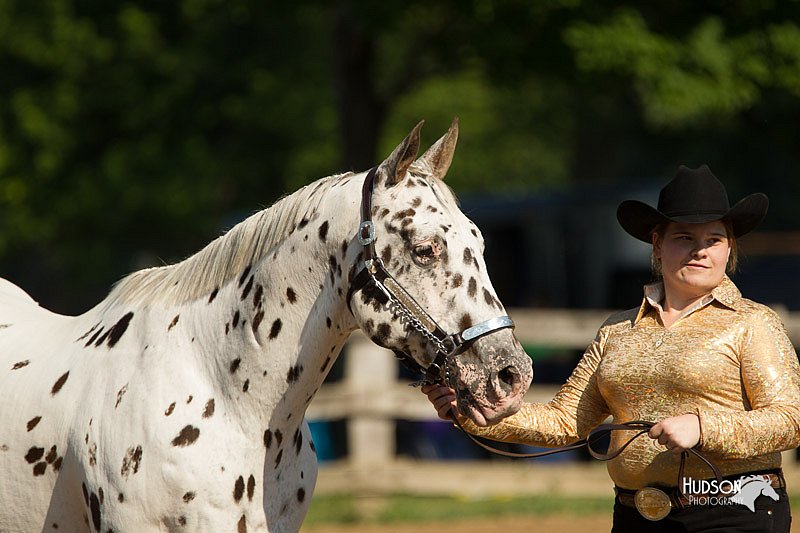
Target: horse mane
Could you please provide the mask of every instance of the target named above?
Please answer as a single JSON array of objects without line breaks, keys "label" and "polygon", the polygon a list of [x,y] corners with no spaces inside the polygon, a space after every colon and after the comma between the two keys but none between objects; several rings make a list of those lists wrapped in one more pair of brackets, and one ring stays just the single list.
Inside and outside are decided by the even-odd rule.
[{"label": "horse mane", "polygon": [[108,306],[120,303],[142,305],[158,303],[176,305],[208,295],[213,291],[222,287],[248,267],[256,264],[267,255],[273,247],[282,241],[301,223],[307,223],[317,212],[324,195],[318,193],[327,189],[329,184],[353,173],[342,173],[322,178],[278,200],[270,207],[255,213],[207,245],[200,251],[181,262],[175,264],[141,270],[128,275],[115,284],[104,303]]}]

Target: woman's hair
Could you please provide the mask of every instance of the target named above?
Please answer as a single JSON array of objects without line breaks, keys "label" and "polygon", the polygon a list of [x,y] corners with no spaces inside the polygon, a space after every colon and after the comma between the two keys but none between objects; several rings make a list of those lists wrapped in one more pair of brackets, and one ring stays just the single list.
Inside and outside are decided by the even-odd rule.
[{"label": "woman's hair", "polygon": [[[732,226],[728,220],[721,220],[725,228],[728,241],[730,248],[730,252],[726,268],[726,272],[729,276],[736,272],[738,265],[738,248],[736,238],[733,232]],[[655,256],[655,249],[651,253],[651,271],[656,280],[663,278],[662,266],[660,259]],[[655,227],[652,231],[650,235],[657,235],[658,239],[662,239],[670,222],[663,222]]]}]

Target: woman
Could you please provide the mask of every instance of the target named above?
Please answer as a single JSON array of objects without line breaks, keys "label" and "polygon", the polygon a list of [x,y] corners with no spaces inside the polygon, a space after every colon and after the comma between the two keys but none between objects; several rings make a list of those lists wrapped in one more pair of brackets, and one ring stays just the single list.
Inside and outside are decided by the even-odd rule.
[{"label": "woman", "polygon": [[[609,317],[565,384],[548,404],[525,403],[518,413],[491,427],[480,428],[459,417],[467,431],[496,440],[551,447],[561,446],[580,439],[609,416],[616,422],[643,420],[655,422],[646,438],[635,439],[618,457],[608,462],[608,471],[616,486],[613,532],[674,531],[789,531],[791,516],[782,473],[780,451],[797,447],[800,442],[800,373],[797,356],[777,315],[769,308],[744,298],[726,274],[736,267],[736,239],[754,229],[767,213],[768,197],[756,192],[730,207],[725,189],[705,164],[694,170],[681,165],[674,179],[661,190],[657,209],[637,201],[624,201],[616,212],[620,224],[630,235],[653,245],[652,263],[659,280],[645,287],[641,306]],[[447,419],[451,409],[456,412],[453,390],[435,385],[422,388],[442,418]],[[693,447],[718,467],[726,483],[711,484],[714,474],[700,461],[689,456],[679,480],[681,452]],[[632,434],[626,431],[612,434],[612,450],[622,446]],[[751,502],[746,494],[759,481],[763,495]]]}]

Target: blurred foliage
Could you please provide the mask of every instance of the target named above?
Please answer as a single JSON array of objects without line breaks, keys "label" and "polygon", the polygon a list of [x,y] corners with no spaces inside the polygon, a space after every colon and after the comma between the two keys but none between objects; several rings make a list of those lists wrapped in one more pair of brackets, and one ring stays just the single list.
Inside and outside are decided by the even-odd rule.
[{"label": "blurred foliage", "polygon": [[448,182],[461,193],[509,193],[581,183],[669,177],[678,163],[708,163],[728,185],[733,200],[757,186],[773,195],[771,225],[795,228],[800,188],[796,127],[800,109],[800,2],[745,0],[670,3],[551,0],[396,1],[365,3],[346,1],[181,0],[176,2],[85,0],[0,0],[0,275],[21,284],[45,305],[75,313],[98,301],[116,278],[137,267],[179,259],[198,249],[239,216],[272,203],[277,197],[321,176],[348,169],[363,170],[388,153],[419,119],[427,119],[423,144],[435,141],[455,115],[462,119],[461,140]]}]

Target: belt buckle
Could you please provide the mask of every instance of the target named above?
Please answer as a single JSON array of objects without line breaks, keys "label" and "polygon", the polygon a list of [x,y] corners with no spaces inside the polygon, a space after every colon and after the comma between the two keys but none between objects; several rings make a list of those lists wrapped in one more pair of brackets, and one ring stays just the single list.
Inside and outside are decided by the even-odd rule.
[{"label": "belt buckle", "polygon": [[648,520],[653,521],[658,521],[663,519],[670,513],[672,506],[669,496],[661,490],[653,487],[645,487],[636,491],[634,499],[635,507],[642,516]]}]

